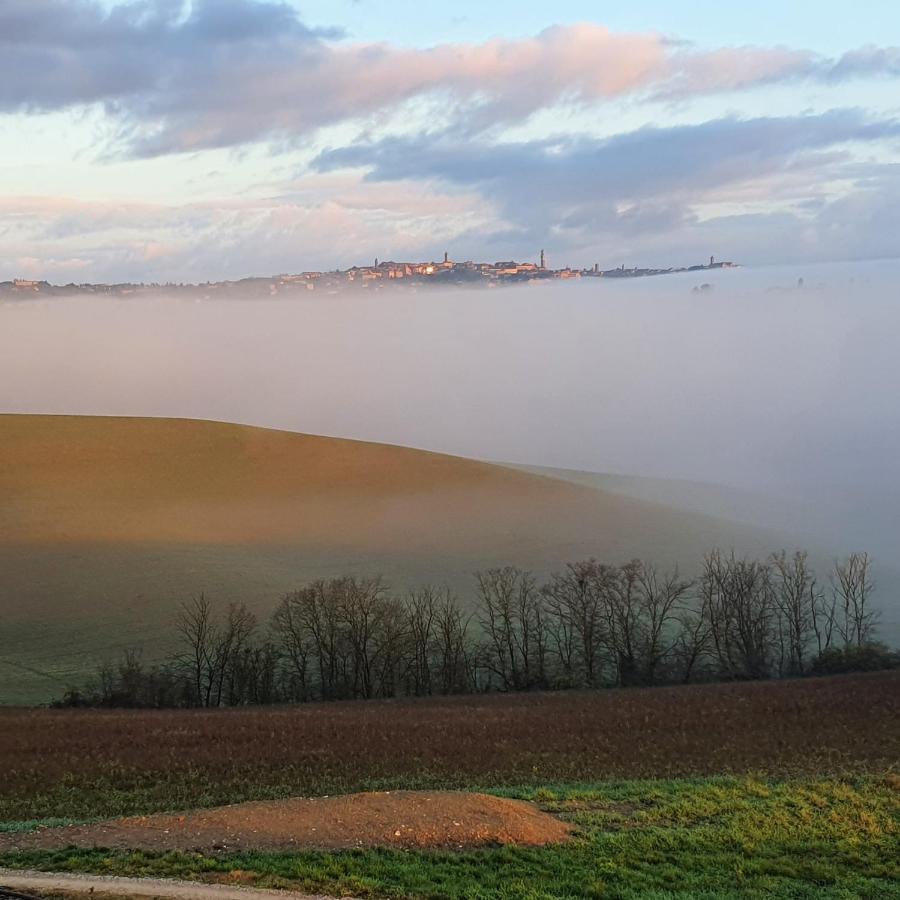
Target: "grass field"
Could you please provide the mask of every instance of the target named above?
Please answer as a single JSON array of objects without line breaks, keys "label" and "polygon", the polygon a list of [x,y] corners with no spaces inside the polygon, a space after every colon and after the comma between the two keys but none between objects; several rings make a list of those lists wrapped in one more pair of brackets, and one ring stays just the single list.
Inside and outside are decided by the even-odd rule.
[{"label": "grass field", "polygon": [[398,592],[425,583],[448,584],[465,600],[476,569],[512,564],[546,574],[572,560],[593,556],[617,563],[639,556],[692,572],[706,551],[718,545],[764,554],[785,542],[760,530],[495,465],[399,447],[302,435],[219,423],[182,420],[0,415],[0,703],[45,703],[94,672],[99,662],[141,645],[149,660],[167,651],[178,603],[202,591],[219,603],[244,602],[265,620],[284,593],[316,578],[353,574],[383,574]]},{"label": "grass field", "polygon": [[149,854],[67,850],[0,855],[0,864],[66,871],[198,879],[361,896],[491,898],[646,898],[661,900],[697,898],[826,898],[886,900],[900,896],[900,789],[885,779],[807,779],[784,781],[747,777],[737,778],[626,782],[510,789],[498,793],[535,802],[575,825],[578,836],[569,844],[541,849],[505,848],[458,852],[355,851],[340,853]]},{"label": "grass field", "polygon": [[176,876],[368,896],[498,898],[602,897],[617,898],[900,898],[900,672],[819,679],[586,693],[472,697],[414,701],[345,703],[262,710],[160,712],[0,710],[0,830],[21,831],[60,821],[84,821],[121,814],[183,809],[258,798],[324,794],[376,788],[447,787],[478,789],[533,801],[576,826],[576,838],[568,844],[538,849],[502,848],[455,852],[355,851],[348,852],[165,854],[84,850],[0,853],[0,865],[117,874]]}]

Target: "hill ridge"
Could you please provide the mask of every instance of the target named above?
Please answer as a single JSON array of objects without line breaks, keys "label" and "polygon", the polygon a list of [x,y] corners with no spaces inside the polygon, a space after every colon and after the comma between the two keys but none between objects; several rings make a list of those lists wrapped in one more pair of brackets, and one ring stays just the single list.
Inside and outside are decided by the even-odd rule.
[{"label": "hill ridge", "polygon": [[150,657],[169,648],[163,645],[179,603],[202,590],[219,602],[244,601],[265,620],[282,594],[316,578],[353,574],[382,574],[397,592],[426,583],[448,585],[464,598],[472,593],[474,571],[508,563],[531,569],[542,577],[574,560],[592,557],[620,563],[639,555],[664,567],[680,563],[683,571],[695,571],[703,553],[718,545],[763,554],[779,544],[766,532],[476,460],[391,445],[191,419],[4,415],[0,416],[0,661],[4,661],[0,701],[47,699],[48,682],[27,670],[39,670],[63,681],[79,679],[99,661],[140,645]]}]

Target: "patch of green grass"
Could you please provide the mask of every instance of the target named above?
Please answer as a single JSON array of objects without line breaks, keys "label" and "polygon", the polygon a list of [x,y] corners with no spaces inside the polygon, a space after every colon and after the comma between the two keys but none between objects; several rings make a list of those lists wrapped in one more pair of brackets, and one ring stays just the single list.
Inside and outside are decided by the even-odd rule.
[{"label": "patch of green grass", "polygon": [[57,817],[53,818],[34,819],[18,821],[4,822],[0,821],[0,834],[5,833],[23,833],[33,831],[40,828],[57,827],[64,827],[69,825],[82,824],[87,824],[94,821],[100,821],[97,819],[84,819],[62,818]]},{"label": "patch of green grass", "polygon": [[747,777],[542,786],[494,791],[503,796],[531,800],[576,826],[576,837],[570,844],[545,848],[499,848],[460,852],[411,852],[384,850],[341,852],[264,853],[254,852],[214,855],[67,850],[0,854],[0,865],[107,874],[193,878],[362,896],[446,898],[617,898],[621,900],[703,900],[715,898],[807,900],[865,898],[884,900],[900,897],[900,795],[893,781],[873,778],[782,781]]}]

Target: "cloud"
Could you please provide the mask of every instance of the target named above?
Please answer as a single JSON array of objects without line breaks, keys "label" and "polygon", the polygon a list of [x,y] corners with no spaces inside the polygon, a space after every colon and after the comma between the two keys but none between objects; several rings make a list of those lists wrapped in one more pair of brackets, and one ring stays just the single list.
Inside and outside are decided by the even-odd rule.
[{"label": "cloud", "polygon": [[818,62],[815,54],[783,48],[766,48],[740,47],[719,49],[703,53],[688,51],[675,54],[669,61],[667,77],[660,79],[654,90],[654,96],[659,99],[680,98],[689,96],[740,90],[787,80],[818,76]]},{"label": "cloud", "polygon": [[895,255],[900,212],[900,168],[854,151],[900,138],[900,122],[872,120],[858,110],[838,110],[825,115],[743,120],[726,118],[694,126],[643,129],[604,140],[579,137],[497,145],[467,140],[451,133],[386,140],[320,155],[313,172],[290,181],[259,186],[255,195],[181,203],[123,203],[40,197],[0,197],[0,272],[65,281],[100,280],[193,281],[352,265],[375,258],[434,258],[447,248],[457,259],[523,257],[547,247],[552,264],[683,264],[702,260],[712,253],[751,263]]},{"label": "cloud", "polygon": [[845,53],[832,64],[824,66],[824,74],[833,80],[841,80],[851,77],[869,77],[873,76],[892,77],[900,77],[900,47],[879,47],[870,45]]},{"label": "cloud", "polygon": [[65,197],[0,196],[0,272],[12,276],[49,278],[55,281],[202,281],[345,266],[377,257],[417,258],[427,247],[435,252],[464,232],[496,228],[494,210],[480,197],[472,192],[434,190],[417,182],[367,183],[354,174],[310,175],[278,186],[278,192],[266,196],[233,198],[176,204],[91,201]]},{"label": "cloud", "polygon": [[138,157],[234,145],[265,139],[308,136],[324,126],[390,115],[409,101],[426,100],[438,120],[464,122],[476,130],[525,119],[539,110],[561,103],[589,104],[617,97],[678,97],[741,90],[776,81],[805,78],[824,80],[900,74],[897,48],[867,47],[833,61],[800,49],[741,47],[702,51],[675,43],[655,33],[616,33],[596,24],[550,27],[531,38],[437,45],[426,49],[344,42],[336,31],[308,29],[289,4],[272,0],[195,0],[189,6],[179,0],[138,0],[108,10],[94,0],[5,0],[0,9],[0,112],[56,110],[99,102],[119,126],[121,148]]},{"label": "cloud", "polygon": [[[546,117],[513,132],[503,129],[556,106],[587,108],[613,100],[666,102],[775,84],[813,81],[828,86],[854,78],[900,78],[900,47],[865,46],[831,59],[797,48],[741,46],[704,50],[652,33],[617,33],[595,24],[555,26],[527,38],[439,44],[429,48],[353,42],[334,30],[309,28],[289,3],[273,0],[139,0],[113,5],[97,0],[1,0],[0,5],[0,114],[92,108],[105,113],[102,132],[116,134],[111,152],[142,157],[265,141],[290,143],[317,135],[318,148],[335,133],[343,145],[321,153],[295,182],[260,186],[250,175],[240,197],[178,204],[87,202],[55,198],[0,198],[0,268],[14,273],[109,279],[201,279],[343,265],[375,257],[429,256],[449,245],[458,256],[517,256],[545,245],[573,263],[630,259],[657,264],[687,262],[713,246],[749,261],[774,259],[790,251],[812,259],[830,254],[881,255],[895,232],[898,180],[879,159],[900,137],[898,122],[848,108],[820,114],[749,118],[725,117],[690,125],[646,127],[602,139],[579,133],[547,136]],[[508,135],[532,132],[544,127],[539,138],[513,141]],[[301,157],[283,157],[285,171]],[[878,151],[865,161],[860,148]]]},{"label": "cloud", "polygon": [[210,76],[230,65],[263,56],[267,44],[288,45],[295,53],[306,47],[315,47],[322,35],[303,26],[287,4],[232,0],[226,4],[208,0],[195,1],[186,17],[184,4],[175,0],[141,0],[107,10],[93,0],[5,0],[0,9],[0,45],[4,78],[0,82],[0,110],[53,110],[79,104],[106,102],[112,111],[179,89],[181,80],[205,70]]},{"label": "cloud", "polygon": [[509,227],[524,239],[580,248],[604,232],[623,238],[669,231],[695,219],[706,205],[747,202],[753,191],[766,203],[807,202],[818,197],[830,178],[838,177],[837,166],[848,159],[850,144],[871,144],[900,137],[900,120],[872,120],[860,110],[846,109],[815,115],[746,119],[724,118],[695,125],[644,128],[605,139],[574,136],[517,143],[489,143],[462,139],[452,132],[408,138],[394,137],[324,152],[313,161],[314,169],[325,172],[349,168],[364,169],[366,179],[376,182],[410,179],[475,190],[495,204]]}]

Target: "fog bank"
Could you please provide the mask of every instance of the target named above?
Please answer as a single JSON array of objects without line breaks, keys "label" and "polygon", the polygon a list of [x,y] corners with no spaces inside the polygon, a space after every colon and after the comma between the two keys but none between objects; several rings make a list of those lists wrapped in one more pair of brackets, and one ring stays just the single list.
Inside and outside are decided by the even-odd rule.
[{"label": "fog bank", "polygon": [[900,331],[900,262],[710,272],[630,280],[597,279],[492,290],[313,296],[297,300],[188,302],[171,299],[39,299],[0,304],[0,411],[208,418],[400,444],[481,458],[555,467],[717,483],[757,492],[801,497],[847,530],[846,548],[872,537],[881,553],[895,544],[900,476],[900,368],[895,342]]}]

